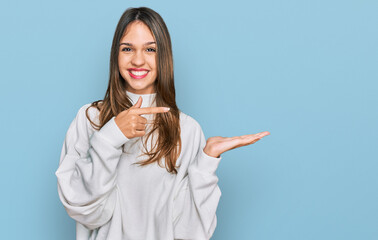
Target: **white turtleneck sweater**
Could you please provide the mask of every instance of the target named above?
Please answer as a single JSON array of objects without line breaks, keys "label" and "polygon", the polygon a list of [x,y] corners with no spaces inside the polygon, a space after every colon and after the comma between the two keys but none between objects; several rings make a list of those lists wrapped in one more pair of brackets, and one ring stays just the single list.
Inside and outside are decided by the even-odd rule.
[{"label": "white turtleneck sweater", "polygon": [[[209,156],[203,150],[206,144],[206,140],[201,127],[197,121],[180,111],[180,118],[182,149],[176,164],[181,166],[178,170],[178,174],[172,174],[155,163],[144,166],[132,163],[147,159],[147,156],[139,156],[143,149],[142,142],[145,138],[137,137],[129,139],[124,135],[112,117],[100,130],[95,130],[91,125],[85,114],[85,110],[91,105],[88,103],[81,107],[69,127],[62,148],[59,166],[56,172],[59,197],[69,216],[76,221],[76,232],[77,240],[139,240],[210,239],[214,232],[217,224],[216,211],[221,195],[216,171],[221,159]],[[142,95],[126,91],[134,105],[141,95],[143,100],[141,107],[156,106],[155,99],[156,93]],[[88,112],[91,120],[98,124],[99,111],[95,108],[90,108]],[[152,119],[153,114],[143,114],[145,118]],[[150,151],[152,145],[150,136],[147,146]],[[165,166],[164,158],[160,163]]]}]

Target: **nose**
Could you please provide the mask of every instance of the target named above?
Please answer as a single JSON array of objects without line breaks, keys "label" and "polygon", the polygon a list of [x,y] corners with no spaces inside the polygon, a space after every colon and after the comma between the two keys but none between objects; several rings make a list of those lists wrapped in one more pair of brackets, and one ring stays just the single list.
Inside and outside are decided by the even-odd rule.
[{"label": "nose", "polygon": [[136,66],[141,66],[143,65],[145,61],[144,56],[142,52],[143,51],[136,51],[131,60],[131,63]]}]

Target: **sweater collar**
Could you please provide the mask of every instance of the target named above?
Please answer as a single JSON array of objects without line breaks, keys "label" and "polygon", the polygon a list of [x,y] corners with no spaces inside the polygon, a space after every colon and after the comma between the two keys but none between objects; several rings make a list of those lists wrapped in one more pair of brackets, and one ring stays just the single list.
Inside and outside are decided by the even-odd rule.
[{"label": "sweater collar", "polygon": [[131,98],[132,105],[133,104],[134,106],[140,96],[142,97],[142,103],[141,107],[155,107],[156,105],[156,100],[155,102],[156,95],[156,91],[155,93],[147,94],[139,94],[133,93],[129,91],[126,90],[126,94]]}]

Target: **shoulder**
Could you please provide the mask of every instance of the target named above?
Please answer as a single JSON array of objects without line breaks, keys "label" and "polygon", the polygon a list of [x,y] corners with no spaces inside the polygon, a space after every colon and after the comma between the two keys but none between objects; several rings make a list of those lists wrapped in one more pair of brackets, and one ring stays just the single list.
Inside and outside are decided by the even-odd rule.
[{"label": "shoulder", "polygon": [[96,107],[92,106],[91,107],[92,103],[87,103],[83,105],[82,105],[77,111],[76,115],[72,122],[71,121],[70,129],[75,129],[76,134],[87,135],[85,136],[89,137],[95,132],[93,131],[97,131],[93,126],[89,120],[89,119],[94,123],[98,125],[99,123],[99,111]]},{"label": "shoulder", "polygon": [[201,126],[198,120],[197,120],[192,116],[181,112],[181,134],[181,138],[183,150],[183,153],[185,156],[181,162],[186,162],[187,165],[198,153],[199,149],[203,149],[206,143],[205,137]]},{"label": "shoulder", "polygon": [[88,115],[89,115],[94,118],[99,114],[99,110],[94,106],[92,106],[92,103],[87,103],[83,105],[79,108],[78,113],[81,113],[82,115],[83,111],[85,115],[87,113],[85,113],[88,109]]},{"label": "shoulder", "polygon": [[180,112],[180,121],[181,135],[182,139],[186,139],[190,144],[195,145],[194,143],[199,141],[200,138],[203,133],[202,128],[199,122],[193,117],[189,115],[182,112]]},{"label": "shoulder", "polygon": [[198,121],[193,117],[180,111],[180,119],[181,127],[183,128],[187,128],[191,130],[193,130],[200,129],[201,127]]},{"label": "shoulder", "polygon": [[65,151],[70,154],[79,154],[85,156],[86,152],[89,147],[89,140],[91,136],[95,130],[90,123],[87,117],[87,111],[89,118],[97,124],[98,118],[98,114],[99,112],[96,107],[91,107],[92,103],[88,103],[83,105],[76,111],[76,115],[73,119],[66,133],[64,147],[65,145]]},{"label": "shoulder", "polygon": [[89,123],[89,119],[96,124],[99,124],[99,117],[100,111],[94,106],[92,106],[92,103],[87,103],[83,105],[82,105],[77,112],[77,114],[76,118],[81,121]]}]

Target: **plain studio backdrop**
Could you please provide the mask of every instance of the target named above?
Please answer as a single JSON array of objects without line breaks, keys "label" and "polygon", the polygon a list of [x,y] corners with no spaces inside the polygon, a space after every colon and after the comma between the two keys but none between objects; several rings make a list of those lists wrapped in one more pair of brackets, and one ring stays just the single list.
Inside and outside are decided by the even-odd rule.
[{"label": "plain studio backdrop", "polygon": [[172,38],[177,99],[178,105],[183,112],[195,118],[201,125],[207,138],[218,135],[228,137],[267,131],[271,134],[256,143],[224,153],[217,172],[222,195],[217,212],[218,224],[212,239],[219,240],[242,239],[267,240],[291,240],[378,239],[378,56],[378,1],[317,0],[217,1],[28,1],[0,1],[1,123],[1,166],[0,170],[1,198],[1,239],[67,240],[75,238],[75,221],[69,218],[58,198],[56,172],[64,138],[69,125],[82,105],[103,98],[107,86],[110,48],[115,28],[122,13],[129,7],[147,6],[157,11],[165,20]]}]

